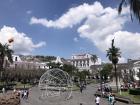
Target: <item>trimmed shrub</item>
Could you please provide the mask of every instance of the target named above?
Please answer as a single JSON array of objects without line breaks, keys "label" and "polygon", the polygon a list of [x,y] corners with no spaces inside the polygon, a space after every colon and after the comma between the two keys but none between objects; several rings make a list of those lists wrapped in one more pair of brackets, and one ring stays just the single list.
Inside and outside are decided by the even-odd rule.
[{"label": "trimmed shrub", "polygon": [[140,95],[140,88],[135,88],[137,89],[129,89],[129,94],[136,95]]},{"label": "trimmed shrub", "polygon": [[123,88],[123,89],[120,90],[122,91],[128,91],[128,89],[127,88]]}]

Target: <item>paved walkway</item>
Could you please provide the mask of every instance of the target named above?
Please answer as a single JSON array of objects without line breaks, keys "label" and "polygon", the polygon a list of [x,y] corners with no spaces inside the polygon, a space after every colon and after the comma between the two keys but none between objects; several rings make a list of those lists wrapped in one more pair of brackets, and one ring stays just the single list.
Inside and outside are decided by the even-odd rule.
[{"label": "paved walkway", "polygon": [[[40,92],[39,94],[38,89],[37,87],[32,88],[30,95],[28,100],[23,100],[21,101],[21,105],[80,105],[81,102],[84,105],[95,105],[95,101],[94,103],[95,98],[94,94],[96,90],[96,86],[94,85],[90,85],[86,87],[88,88],[82,92],[84,93],[80,93],[79,91],[74,91],[72,94],[72,98],[66,101],[56,100],[54,100],[50,101],[46,99],[47,100],[41,100],[40,101],[39,96]],[[107,99],[101,99],[101,101],[100,105],[108,105],[108,103]],[[114,105],[126,105],[128,104],[118,102]]]}]

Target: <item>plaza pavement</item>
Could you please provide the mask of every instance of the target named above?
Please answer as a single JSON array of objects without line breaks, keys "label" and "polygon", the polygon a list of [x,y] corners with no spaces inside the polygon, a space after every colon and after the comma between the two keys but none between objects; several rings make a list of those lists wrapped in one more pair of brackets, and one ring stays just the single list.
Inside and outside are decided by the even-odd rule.
[{"label": "plaza pavement", "polygon": [[[33,87],[30,92],[29,99],[27,100],[21,100],[21,105],[80,105],[81,102],[82,104],[83,105],[95,105],[95,101],[94,103],[95,98],[94,94],[97,88],[97,85],[93,85],[95,84],[91,85],[88,85],[85,91],[84,89],[82,94],[81,92],[80,94],[80,91],[73,91],[72,96],[72,98],[68,100],[64,101],[60,100],[48,101],[47,99],[45,100],[40,100],[39,98],[39,94],[40,94],[37,87]],[[101,98],[101,102],[100,105],[108,105],[108,103],[107,99]],[[127,105],[127,104],[119,102],[115,102],[117,103],[114,105]],[[131,105],[130,103],[129,105]]]}]

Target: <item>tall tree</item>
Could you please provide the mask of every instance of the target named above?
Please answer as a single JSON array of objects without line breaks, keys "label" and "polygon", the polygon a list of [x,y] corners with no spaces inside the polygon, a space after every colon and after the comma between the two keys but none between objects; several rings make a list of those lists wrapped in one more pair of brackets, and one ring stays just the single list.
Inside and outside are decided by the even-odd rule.
[{"label": "tall tree", "polygon": [[109,77],[111,76],[113,67],[112,64],[105,64],[104,63],[103,68],[100,72],[101,77],[105,77],[103,78],[101,79],[104,79],[106,81],[108,78]]},{"label": "tall tree", "polygon": [[128,5],[126,4],[130,5],[130,11],[132,22],[133,20],[133,15],[137,18],[140,23],[140,0],[121,0],[118,10],[119,13],[121,13],[123,5]]},{"label": "tall tree", "polygon": [[50,62],[47,64],[49,67],[49,69],[56,68],[60,68],[61,64],[60,63]]},{"label": "tall tree", "polygon": [[117,69],[116,65],[118,64],[119,58],[120,56],[121,58],[121,54],[120,49],[115,47],[114,44],[114,38],[112,41],[111,49],[110,47],[107,51],[107,56],[110,61],[111,61],[114,66],[115,73],[116,83],[117,93],[118,91],[118,80]]},{"label": "tall tree", "polygon": [[8,61],[12,63],[13,61],[12,56],[13,50],[9,49],[9,45],[7,43],[3,45],[3,44],[0,43],[0,70],[3,70],[4,68],[4,61],[6,57]]}]

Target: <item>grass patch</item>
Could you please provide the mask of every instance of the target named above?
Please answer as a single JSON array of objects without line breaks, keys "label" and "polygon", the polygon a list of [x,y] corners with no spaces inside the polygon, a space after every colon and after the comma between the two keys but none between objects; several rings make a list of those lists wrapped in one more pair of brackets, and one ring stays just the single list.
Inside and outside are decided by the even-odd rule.
[{"label": "grass patch", "polygon": [[129,94],[129,91],[125,91],[127,92],[121,92],[121,96],[120,93],[115,94],[118,96],[129,98],[135,103],[140,103],[140,95],[133,95]]},{"label": "grass patch", "polygon": [[19,82],[17,82],[15,88],[19,88],[17,89],[24,88],[31,88],[33,86],[29,84],[23,84]]}]

